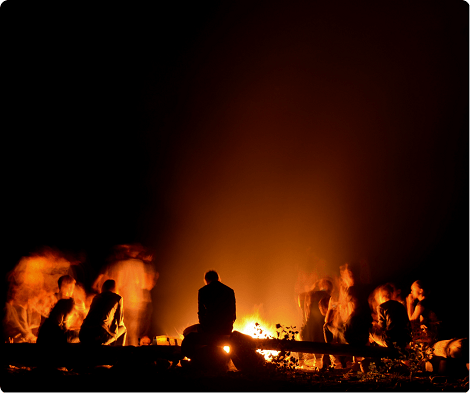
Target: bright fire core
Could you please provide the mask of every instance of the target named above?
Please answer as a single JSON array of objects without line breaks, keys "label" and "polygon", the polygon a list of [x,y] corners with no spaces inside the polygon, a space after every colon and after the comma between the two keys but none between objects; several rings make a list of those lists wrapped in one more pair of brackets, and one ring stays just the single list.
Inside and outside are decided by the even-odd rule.
[{"label": "bright fire core", "polygon": [[[238,331],[242,333],[250,336],[254,338],[276,338],[276,330],[275,326],[265,322],[261,319],[258,313],[241,318],[240,321],[237,320],[234,325],[234,330]],[[267,361],[270,361],[274,357],[278,355],[279,351],[257,350],[258,353],[262,354]]]}]

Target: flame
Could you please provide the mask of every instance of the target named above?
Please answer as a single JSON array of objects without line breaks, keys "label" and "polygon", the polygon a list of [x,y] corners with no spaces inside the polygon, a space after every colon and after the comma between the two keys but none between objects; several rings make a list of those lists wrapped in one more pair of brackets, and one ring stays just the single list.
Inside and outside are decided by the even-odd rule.
[{"label": "flame", "polygon": [[[276,329],[275,325],[270,324],[264,321],[260,316],[258,311],[257,311],[251,315],[245,316],[239,320],[237,320],[234,325],[234,330],[238,331],[242,333],[250,336],[254,338],[276,338],[277,336]],[[257,350],[258,353],[262,354],[267,361],[270,361],[274,357],[278,355],[280,351]]]}]

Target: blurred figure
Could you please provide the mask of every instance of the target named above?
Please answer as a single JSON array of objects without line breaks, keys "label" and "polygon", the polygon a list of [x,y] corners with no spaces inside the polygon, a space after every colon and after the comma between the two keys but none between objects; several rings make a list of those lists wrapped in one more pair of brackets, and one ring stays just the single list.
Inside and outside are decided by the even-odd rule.
[{"label": "blurred figure", "polygon": [[369,333],[372,323],[372,318],[368,302],[368,296],[366,288],[355,280],[353,273],[346,264],[343,271],[346,278],[345,282],[347,285],[346,296],[347,294],[347,318],[344,323],[344,338],[347,343],[353,345],[365,345],[368,343]]},{"label": "blurred figure", "polygon": [[117,294],[116,283],[114,280],[106,280],[103,284],[100,294],[95,296],[91,304],[90,309],[81,327],[79,334],[80,341],[86,344],[90,344],[97,345],[101,344],[106,345],[112,344],[117,345],[125,345],[126,333],[126,328],[124,324],[124,316],[123,297]]},{"label": "blurred figure", "polygon": [[[302,341],[324,342],[324,334],[323,332],[324,318],[327,312],[327,306],[333,289],[333,285],[331,281],[325,278],[317,281],[315,284],[314,290],[299,295],[298,301],[303,313],[303,325],[300,331],[300,336]],[[320,360],[323,358],[323,354],[316,354],[312,356],[315,358],[315,365],[319,364]],[[306,354],[303,354],[304,359],[310,357]]]},{"label": "blurred figure", "polygon": [[[357,282],[348,264],[346,264],[340,267],[340,281],[339,292],[330,298],[327,312],[325,317],[324,332],[325,343],[340,343],[363,346],[367,345],[369,341],[369,331],[372,325],[372,318],[368,302],[368,295],[365,288]],[[346,366],[344,357],[339,357],[335,360],[340,363],[343,368]]]},{"label": "blurred figure", "polygon": [[405,347],[411,340],[411,329],[406,308],[398,301],[392,299],[394,291],[394,288],[389,284],[385,284],[378,289],[378,298],[379,304],[377,310],[378,322],[372,326],[370,337],[371,341],[376,343],[380,346],[387,347],[393,347],[395,343],[399,347]]},{"label": "blurred figure", "polygon": [[72,298],[64,298],[59,300],[52,310],[48,318],[44,322],[39,329],[37,341],[38,344],[47,345],[62,345],[68,343],[78,343],[79,339],[78,330],[70,330],[70,323],[74,308],[74,302]]},{"label": "blurred figure", "polygon": [[[71,264],[57,251],[50,248],[45,248],[41,251],[21,258],[17,265],[7,274],[8,288],[8,301],[5,306],[4,328],[9,332],[7,337],[15,341],[35,341],[39,327],[48,315],[57,301],[54,293],[57,287],[57,278],[66,273]],[[17,333],[12,336],[11,328]],[[33,333],[34,339],[29,333]]]},{"label": "blurred figure", "polygon": [[374,289],[371,293],[368,298],[369,305],[374,324],[377,324],[378,320],[377,307],[382,303],[381,296],[381,290],[386,286],[392,288],[391,299],[396,301],[400,303],[404,306],[406,311],[406,303],[405,299],[401,296],[401,290],[395,283],[390,282],[379,286]]},{"label": "blurred figure", "polygon": [[127,328],[127,340],[129,345],[134,346],[138,346],[138,338],[149,335],[148,331],[150,327],[152,310],[152,301],[150,292],[156,284],[159,274],[156,272],[152,263],[153,255],[145,248],[139,244],[131,245],[117,245],[114,249],[114,253],[110,258],[108,264],[96,280],[93,286],[94,290],[99,290],[106,279],[113,278],[116,282],[117,287],[124,300],[124,307],[126,311],[124,323]]},{"label": "blurred figure", "polygon": [[4,310],[3,328],[4,340],[6,342],[18,343],[25,342],[34,343],[37,339],[33,332],[35,325],[30,319],[31,315],[28,311],[29,310],[28,299],[27,297],[21,297],[18,293],[15,288],[10,288],[7,295],[7,301]]}]

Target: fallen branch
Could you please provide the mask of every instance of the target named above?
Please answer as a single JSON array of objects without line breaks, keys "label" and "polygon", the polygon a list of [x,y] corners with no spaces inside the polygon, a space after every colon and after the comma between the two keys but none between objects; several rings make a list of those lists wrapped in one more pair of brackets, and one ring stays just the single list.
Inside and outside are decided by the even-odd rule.
[{"label": "fallen branch", "polygon": [[114,365],[118,363],[141,362],[152,362],[158,359],[164,359],[178,362],[181,358],[181,346],[158,346],[158,345],[134,347],[135,346],[88,346],[81,344],[66,344],[60,347],[47,347],[32,343],[7,343],[0,346],[1,359],[2,365],[9,365],[33,367],[43,366],[60,367],[108,365]]},{"label": "fallen branch", "polygon": [[279,351],[285,351],[306,353],[325,354],[344,356],[372,357],[377,358],[396,358],[400,355],[396,349],[374,346],[356,346],[344,344],[332,344],[317,342],[273,339],[263,339],[253,338],[247,335],[234,331],[231,336],[207,337],[201,336],[200,344],[212,344],[218,346],[243,346],[252,349]]}]

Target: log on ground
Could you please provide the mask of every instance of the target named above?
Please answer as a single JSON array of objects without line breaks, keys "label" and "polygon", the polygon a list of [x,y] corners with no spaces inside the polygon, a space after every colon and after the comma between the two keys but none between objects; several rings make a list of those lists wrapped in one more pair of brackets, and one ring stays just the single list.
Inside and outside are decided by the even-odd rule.
[{"label": "log on ground", "polygon": [[58,367],[112,365],[119,363],[139,362],[137,363],[152,362],[160,359],[164,359],[178,362],[181,358],[181,346],[160,346],[156,345],[135,347],[133,346],[87,346],[81,343],[75,344],[66,344],[59,347],[38,345],[34,343],[7,343],[0,346],[1,359],[2,365],[10,365],[32,367],[45,366]]}]

